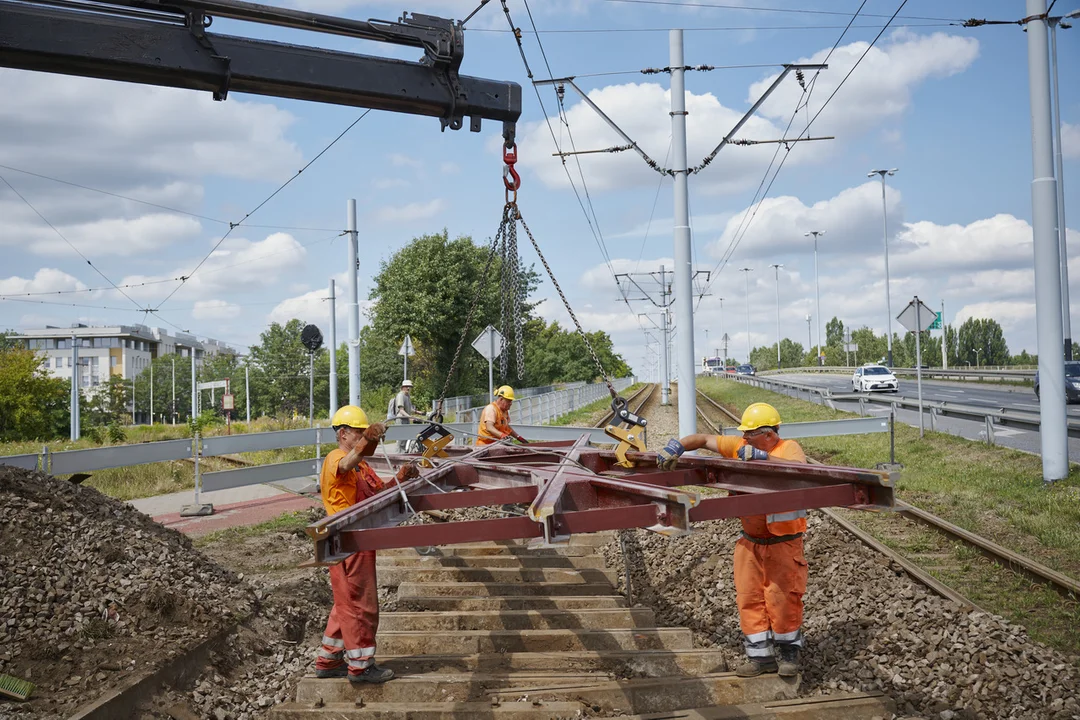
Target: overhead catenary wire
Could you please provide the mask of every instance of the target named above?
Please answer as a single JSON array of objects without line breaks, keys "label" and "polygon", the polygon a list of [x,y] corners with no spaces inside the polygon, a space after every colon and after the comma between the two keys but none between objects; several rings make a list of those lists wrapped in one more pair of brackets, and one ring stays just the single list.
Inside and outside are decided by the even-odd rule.
[{"label": "overhead catenary wire", "polygon": [[[847,11],[810,9],[806,8],[782,8],[707,2],[697,2],[682,0],[604,0],[610,3],[639,4],[678,7],[686,7],[763,12],[840,16],[846,16],[851,14]],[[950,18],[919,16],[899,16],[905,19],[950,22],[957,19]],[[884,14],[867,14],[863,17],[875,17],[897,19],[898,13],[891,16]]]},{"label": "overhead catenary wire", "polygon": [[[756,205],[751,213],[744,213],[739,226],[732,238],[728,248],[717,265],[711,278],[716,278],[741,242],[771,188],[790,153],[789,149],[784,155],[760,197],[755,193]],[[799,136],[809,132],[810,127],[881,37],[894,18],[898,17],[903,8],[907,4],[907,0],[902,1],[890,19],[880,30],[856,61],[848,72],[822,105],[801,131]],[[865,4],[864,0],[828,54],[827,59],[835,51]],[[782,146],[778,145],[769,166],[766,171],[757,190],[760,191]],[[788,124],[789,129],[802,106],[798,104]],[[813,91],[813,80],[817,80],[815,74],[808,92],[804,87],[804,96]],[[783,135],[787,136],[787,129]]]},{"label": "overhead catenary wire", "polygon": [[236,228],[242,225],[246,219],[250,217],[269,202],[329,150],[357,124],[371,112],[370,108],[362,113],[316,155],[254,208],[243,216],[239,222],[229,224],[228,229],[205,256],[198,263],[193,270],[183,277],[179,284],[159,303],[155,306],[154,311],[158,310],[195,274],[232,232]]},{"label": "overhead catenary wire", "polygon": [[[628,33],[666,33],[672,30],[681,29],[685,32],[732,32],[755,31],[806,31],[843,29],[845,25],[752,25],[740,26],[732,25],[730,26],[700,26],[683,28],[675,27],[623,28],[561,28],[538,30],[538,34],[605,34]],[[964,26],[967,21],[957,21],[947,22],[890,24],[894,28],[940,28]],[[497,29],[477,28],[470,32],[506,33],[511,31]],[[881,25],[877,23],[852,25],[857,29],[862,28],[881,29]],[[1017,24],[1012,21],[998,24]],[[996,24],[990,21],[983,24]],[[526,34],[532,34],[527,31],[520,31]]]},{"label": "overhead catenary wire", "polygon": [[137,307],[141,310],[145,310],[142,306],[121,289],[107,276],[57,228],[26,198],[7,180],[4,176],[0,175],[0,180],[10,189],[47,225],[100,276],[122,295],[129,300]]},{"label": "overhead catenary wire", "polygon": [[[101,194],[191,217],[218,224],[229,225],[229,221],[200,214],[105,190],[47,175],[3,164],[0,164],[0,168],[88,191]],[[330,228],[325,228],[273,225],[260,225],[248,224],[244,227],[253,228],[321,232],[330,232],[335,230]]]}]

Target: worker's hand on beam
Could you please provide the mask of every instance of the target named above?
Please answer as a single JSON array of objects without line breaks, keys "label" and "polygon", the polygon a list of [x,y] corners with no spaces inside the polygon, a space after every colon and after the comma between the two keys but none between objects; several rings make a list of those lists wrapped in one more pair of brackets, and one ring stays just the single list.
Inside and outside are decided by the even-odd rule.
[{"label": "worker's hand on beam", "polygon": [[767,452],[754,447],[750,445],[744,445],[738,449],[737,454],[739,458],[746,461],[759,460],[768,460],[769,456]]},{"label": "worker's hand on beam", "polygon": [[657,466],[664,470],[671,470],[675,469],[679,458],[685,451],[683,446],[677,439],[671,438],[664,448],[658,452],[657,459]]},{"label": "worker's hand on beam", "polygon": [[529,444],[529,441],[525,439],[525,438],[518,434],[514,433],[513,436],[520,444],[525,444],[525,445]]},{"label": "worker's hand on beam", "polygon": [[395,476],[395,479],[399,484],[413,478],[419,477],[420,473],[419,469],[415,463],[410,462],[402,466],[397,472]]}]

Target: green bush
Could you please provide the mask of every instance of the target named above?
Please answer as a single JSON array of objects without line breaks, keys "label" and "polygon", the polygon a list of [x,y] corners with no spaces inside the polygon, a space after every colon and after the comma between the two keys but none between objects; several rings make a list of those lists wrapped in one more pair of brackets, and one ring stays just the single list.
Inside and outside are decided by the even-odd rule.
[{"label": "green bush", "polygon": [[124,427],[115,422],[108,426],[108,435],[110,443],[115,444],[120,444],[126,442],[127,438],[127,433]]},{"label": "green bush", "polygon": [[89,441],[100,445],[104,443],[105,439],[104,429],[101,427],[96,425],[92,425],[82,429],[82,436]]}]

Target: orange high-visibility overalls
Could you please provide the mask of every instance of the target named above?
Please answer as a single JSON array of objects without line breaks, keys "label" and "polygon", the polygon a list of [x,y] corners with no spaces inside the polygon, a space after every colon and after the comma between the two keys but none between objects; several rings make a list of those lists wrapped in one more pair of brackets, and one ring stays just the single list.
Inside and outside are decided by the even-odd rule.
[{"label": "orange high-visibility overalls", "polygon": [[504,434],[510,433],[512,429],[509,423],[509,415],[507,411],[503,411],[497,404],[493,402],[484,408],[481,414],[478,426],[476,445],[480,446],[490,444],[495,442],[501,438],[492,434],[487,430],[486,426],[488,422],[493,422],[497,430]]},{"label": "orange high-visibility overalls", "polygon": [[[734,553],[734,576],[741,628],[747,657],[762,661],[773,657],[773,644],[803,647],[801,628],[803,613],[803,596],[806,590],[808,570],[803,548],[803,536],[807,526],[805,509],[775,514],[741,517],[743,535],[737,542]],[[769,453],[771,461],[806,463],[806,456],[797,442],[783,439]],[[747,443],[742,437],[718,436],[717,443],[721,456],[737,458],[738,449]]]},{"label": "orange high-visibility overalls", "polygon": [[[327,623],[316,663],[316,669],[333,669],[347,662],[349,675],[359,674],[374,663],[379,614],[375,551],[353,553],[343,561],[330,567],[330,578],[334,601]],[[343,474],[338,471],[339,462],[346,454],[342,449],[335,449],[326,456],[320,476],[321,495],[327,514],[332,515],[376,494],[385,487],[382,480],[365,462],[361,462],[355,469]]]}]

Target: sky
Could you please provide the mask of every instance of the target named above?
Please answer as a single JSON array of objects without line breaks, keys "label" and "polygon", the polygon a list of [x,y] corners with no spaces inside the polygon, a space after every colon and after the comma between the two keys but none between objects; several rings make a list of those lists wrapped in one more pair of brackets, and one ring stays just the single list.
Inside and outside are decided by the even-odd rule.
[{"label": "sky", "polygon": [[[688,162],[696,167],[770,85],[784,63],[828,63],[828,70],[787,77],[735,136],[748,141],[811,135],[833,139],[788,144],[729,145],[688,182],[696,287],[694,324],[695,356],[713,355],[727,333],[732,357],[777,340],[778,294],[780,334],[806,346],[830,318],[884,333],[887,320],[882,188],[872,169],[899,168],[886,182],[885,206],[892,315],[916,295],[954,324],[975,316],[1000,322],[1011,352],[1037,351],[1031,214],[1031,134],[1026,35],[1016,24],[965,29],[954,23],[968,17],[1015,21],[1025,13],[1018,0],[912,0],[867,52],[902,0],[870,0],[840,39],[860,0],[531,0],[508,1],[534,78],[568,77],[658,164],[671,167],[670,75],[640,71],[669,65],[669,28],[685,28],[685,63],[715,69],[686,72]],[[216,338],[245,350],[269,324],[298,317],[329,331],[328,283],[337,280],[338,338],[346,335],[346,201],[357,200],[362,310],[381,264],[416,236],[444,231],[485,244],[497,230],[504,202],[499,124],[485,123],[481,132],[440,131],[437,119],[373,110],[280,192],[232,229],[363,114],[360,109],[232,93],[221,103],[204,93],[0,68],[0,211],[0,328],[141,323]],[[656,306],[633,289],[624,296],[615,276],[630,273],[658,301],[657,284],[647,274],[673,268],[673,184],[632,152],[552,157],[559,150],[602,150],[626,143],[568,86],[561,116],[554,87],[533,88],[502,9],[494,0],[466,25],[462,74],[521,83],[524,110],[518,128],[519,208],[585,329],[610,332],[616,348],[641,377],[654,374]],[[1072,321],[1080,324],[1080,38],[1079,29],[1057,32]],[[222,20],[213,31],[411,60],[419,58],[415,49]],[[360,19],[397,19],[402,1],[294,0],[292,7]],[[408,0],[404,9],[460,19],[476,8],[478,0]],[[547,279],[539,287],[540,315],[567,325],[570,317]],[[522,261],[543,269],[522,234]],[[1059,0],[1054,14],[1080,9],[1078,0]],[[818,231],[817,276],[811,231]]]}]

